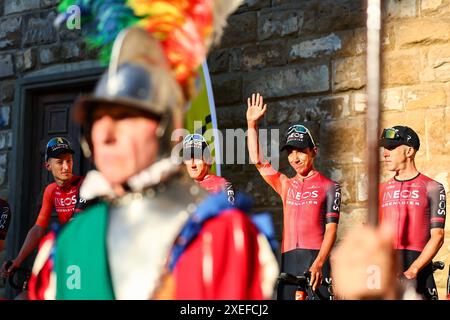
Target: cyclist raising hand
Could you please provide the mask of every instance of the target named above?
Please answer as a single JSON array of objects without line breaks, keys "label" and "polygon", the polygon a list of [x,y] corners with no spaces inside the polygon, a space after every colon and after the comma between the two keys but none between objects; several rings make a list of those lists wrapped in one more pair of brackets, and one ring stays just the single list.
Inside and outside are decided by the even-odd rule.
[{"label": "cyclist raising hand", "polygon": [[[330,269],[328,258],[335,241],[340,209],[340,188],[337,183],[325,177],[314,169],[314,160],[318,150],[309,129],[302,125],[293,125],[288,129],[286,142],[281,151],[286,150],[289,163],[297,174],[290,178],[274,169],[269,162],[263,159],[260,151],[258,137],[258,122],[264,115],[268,107],[263,101],[263,97],[258,93],[247,99],[248,146],[250,158],[263,178],[280,196],[283,202],[283,226],[281,271],[296,275],[301,275],[306,271],[311,271],[311,283],[313,290],[319,289],[322,295],[326,297],[330,296],[326,287],[320,285],[323,277],[329,281]],[[293,300],[295,296],[296,286],[288,285],[279,283],[277,298]]]}]

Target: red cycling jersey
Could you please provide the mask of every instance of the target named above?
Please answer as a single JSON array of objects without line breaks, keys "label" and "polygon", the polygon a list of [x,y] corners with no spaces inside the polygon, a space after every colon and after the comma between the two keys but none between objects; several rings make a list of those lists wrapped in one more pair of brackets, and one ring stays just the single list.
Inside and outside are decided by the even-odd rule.
[{"label": "red cycling jersey", "polygon": [[228,200],[230,203],[234,203],[234,195],[235,197],[234,190],[232,184],[225,179],[225,178],[212,174],[208,174],[202,179],[204,180],[198,181],[198,182],[202,188],[203,188],[210,193],[216,193],[221,191],[225,191],[227,195]]},{"label": "red cycling jersey", "polygon": [[48,185],[44,192],[42,206],[37,219],[36,224],[46,229],[49,225],[53,208],[55,208],[60,224],[66,224],[71,218],[74,212],[81,211],[81,207],[84,202],[79,196],[79,190],[84,178],[80,176],[73,176],[71,181],[69,183],[59,187],[55,182]]},{"label": "red cycling jersey", "polygon": [[380,219],[391,224],[394,228],[395,242],[395,249],[406,250],[422,251],[424,247],[430,238],[430,230],[433,228],[444,228],[445,224],[446,208],[446,195],[443,185],[420,173],[415,178],[408,180],[400,181],[393,178],[381,185],[380,190]]},{"label": "red cycling jersey", "polygon": [[325,230],[326,223],[338,223],[340,211],[341,192],[339,184],[325,177],[318,172],[314,172],[311,176],[303,179],[297,176],[292,178],[288,178],[276,170],[268,163],[264,163],[256,166],[258,170],[266,182],[281,196],[283,203],[283,212],[284,216],[282,242],[282,253],[299,248],[306,249],[320,250],[323,241]]}]

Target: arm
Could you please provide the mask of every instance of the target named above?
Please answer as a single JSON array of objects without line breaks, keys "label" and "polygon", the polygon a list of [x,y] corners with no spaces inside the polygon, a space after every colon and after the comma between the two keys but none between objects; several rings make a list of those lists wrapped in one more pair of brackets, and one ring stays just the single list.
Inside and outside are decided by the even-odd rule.
[{"label": "arm", "polygon": [[11,267],[7,271],[7,275],[14,269],[19,267],[23,262],[39,244],[40,240],[41,240],[45,233],[45,229],[38,225],[34,225],[29,231],[20,251],[16,258],[13,261]]},{"label": "arm", "polygon": [[321,284],[322,278],[322,269],[323,265],[327,259],[332,249],[336,239],[337,229],[337,223],[327,223],[324,238],[320,250],[315,260],[311,266],[309,270],[311,273],[311,283],[310,283],[315,291]]},{"label": "arm", "polygon": [[446,205],[446,197],[445,190],[442,184],[437,183],[430,185],[428,192],[430,212],[430,238],[426,244],[422,252],[419,256],[404,273],[405,277],[409,279],[415,279],[419,271],[423,269],[434,257],[443,244],[445,233],[444,229],[445,227]]},{"label": "arm", "polygon": [[247,99],[248,108],[246,115],[248,127],[248,149],[251,162],[255,164],[256,167],[264,179],[278,194],[282,194],[282,184],[284,180],[288,179],[285,175],[280,173],[273,169],[269,163],[262,158],[258,136],[258,122],[264,115],[267,109],[267,105],[263,103],[263,97],[259,94],[252,94],[252,97]]},{"label": "arm", "polygon": [[425,246],[422,252],[419,256],[404,273],[405,277],[409,279],[415,279],[419,271],[423,269],[427,264],[431,262],[431,261],[440,249],[444,242],[444,237],[445,233],[443,228],[433,228],[431,231],[431,236],[429,240]]},{"label": "arm", "polygon": [[264,115],[267,109],[267,105],[263,104],[263,97],[259,93],[256,95],[252,93],[252,97],[247,99],[247,103],[248,107],[246,115],[248,128],[248,148],[250,160],[257,165],[261,164],[263,161],[261,155],[258,137],[258,122]]},{"label": "arm", "polygon": [[315,260],[309,270],[311,273],[311,284],[314,290],[321,284],[322,278],[322,269],[323,265],[327,259],[334,244],[335,243],[340,212],[341,194],[339,183],[330,184],[326,193],[326,217],[325,215],[326,225],[324,237],[320,250]]}]

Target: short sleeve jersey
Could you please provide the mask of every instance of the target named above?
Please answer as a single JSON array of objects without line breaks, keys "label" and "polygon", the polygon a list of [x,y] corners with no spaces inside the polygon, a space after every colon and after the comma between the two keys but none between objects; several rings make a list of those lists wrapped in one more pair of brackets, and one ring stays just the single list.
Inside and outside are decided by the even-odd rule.
[{"label": "short sleeve jersey", "polygon": [[428,177],[419,173],[415,178],[408,180],[400,181],[393,178],[381,185],[380,190],[380,220],[388,222],[393,226],[395,238],[395,248],[401,250],[407,250],[422,251],[426,244],[430,238],[430,232],[432,228],[444,228],[446,215],[446,194],[443,185]]},{"label": "short sleeve jersey", "polygon": [[325,230],[326,223],[338,223],[340,214],[341,193],[339,184],[327,178],[318,172],[314,172],[311,176],[303,179],[297,176],[289,179],[281,179],[282,174],[274,169],[268,162],[257,166],[258,170],[266,182],[281,196],[283,204],[283,222],[282,253],[298,248],[305,249],[320,250],[323,241]]},{"label": "short sleeve jersey", "polygon": [[84,178],[80,176],[73,176],[72,180],[69,183],[59,187],[56,183],[52,183],[47,186],[44,192],[42,205],[37,219],[36,224],[46,229],[50,222],[52,210],[54,208],[57,214],[59,222],[63,224],[67,223],[75,212],[81,211],[85,202],[79,195],[79,190]]}]

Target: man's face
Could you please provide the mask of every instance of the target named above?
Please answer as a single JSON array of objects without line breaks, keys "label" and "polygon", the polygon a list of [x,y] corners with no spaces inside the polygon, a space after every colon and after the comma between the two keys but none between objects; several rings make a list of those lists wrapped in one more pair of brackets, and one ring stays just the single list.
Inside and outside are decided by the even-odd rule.
[{"label": "man's face", "polygon": [[67,181],[71,179],[73,175],[72,171],[73,167],[73,158],[72,154],[68,153],[63,153],[55,157],[48,159],[45,165],[47,170],[51,172],[55,181],[60,185]]},{"label": "man's face", "polygon": [[109,182],[112,185],[121,185],[131,177],[135,175],[155,162],[159,148],[158,138],[156,133],[158,126],[158,121],[143,113],[135,110],[116,106],[99,106],[93,113],[91,135],[93,149],[94,161],[97,168]]},{"label": "man's face", "polygon": [[288,160],[290,164],[297,174],[304,176],[306,176],[313,167],[313,163],[316,152],[315,149],[307,148],[299,149],[301,148],[287,148]]},{"label": "man's face", "polygon": [[207,175],[209,171],[209,167],[207,163],[202,159],[198,159],[192,158],[189,160],[185,160],[184,163],[187,169],[189,175],[192,179],[200,181]]},{"label": "man's face", "polygon": [[390,148],[384,147],[383,150],[383,154],[384,160],[387,170],[392,171],[397,171],[405,168],[406,166],[408,146],[402,145],[400,145],[396,147],[388,147]]}]

